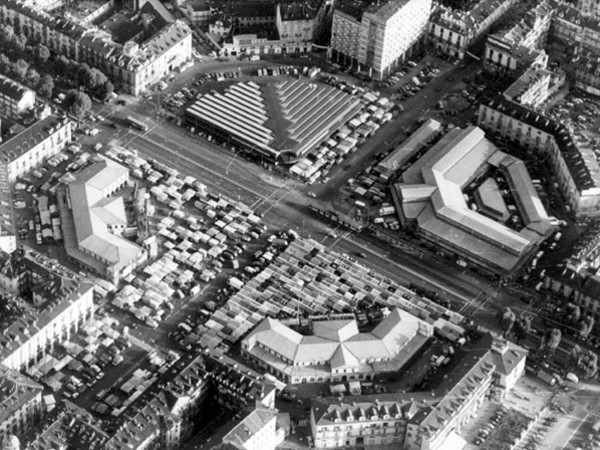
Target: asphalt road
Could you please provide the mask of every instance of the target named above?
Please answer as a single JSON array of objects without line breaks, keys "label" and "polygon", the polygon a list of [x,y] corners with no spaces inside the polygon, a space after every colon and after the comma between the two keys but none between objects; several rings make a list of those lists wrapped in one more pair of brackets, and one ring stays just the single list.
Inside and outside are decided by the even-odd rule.
[{"label": "asphalt road", "polygon": [[[228,197],[251,205],[264,214],[265,222],[275,229],[297,228],[301,235],[329,243],[329,239],[333,248],[350,254],[363,252],[369,255],[364,264],[405,285],[411,282],[439,291],[459,307],[478,299],[482,291],[493,292],[495,287],[487,281],[465,273],[444,262],[440,263],[426,254],[417,252],[410,253],[396,251],[372,238],[351,234],[335,240],[326,237],[334,226],[309,212],[308,205],[315,201],[305,195],[309,190],[317,192],[319,205],[336,204],[340,188],[355,172],[369,163],[373,154],[381,150],[383,145],[395,145],[403,139],[403,134],[397,131],[413,127],[424,109],[415,107],[428,96],[427,104],[435,104],[438,98],[434,95],[435,83],[410,100],[410,108],[384,127],[371,139],[367,140],[361,149],[348,160],[353,170],[339,170],[326,185],[307,186],[294,180],[286,179],[240,157],[233,152],[191,134],[153,113],[154,104],[152,100],[141,100],[126,107],[104,106],[102,115],[122,120],[133,110],[138,113],[148,111],[145,120],[152,124],[148,132],[142,133],[121,127],[116,133],[106,122],[98,127],[102,131],[96,137],[100,143],[116,138],[124,146],[138,150],[140,154],[172,166],[185,175],[193,175],[210,187]],[[474,70],[472,66],[455,68],[470,73]],[[443,85],[446,81],[441,77],[433,81]],[[261,61],[262,65],[273,64]],[[174,91],[182,86],[174,86]]]},{"label": "asphalt road", "polygon": [[[446,66],[443,73],[415,96],[404,102],[406,109],[363,144],[362,148],[331,173],[331,179],[328,184],[308,186],[281,176],[243,159],[230,150],[216,145],[189,133],[158,115],[155,99],[128,99],[128,106],[102,105],[99,111],[106,117],[114,117],[118,124],[131,112],[142,115],[151,126],[148,132],[142,133],[122,127],[116,130],[109,127],[108,122],[98,125],[101,132],[92,139],[83,137],[91,142],[107,142],[114,139],[148,157],[169,165],[186,175],[193,175],[212,189],[230,198],[244,202],[265,215],[264,220],[273,229],[296,228],[301,235],[323,241],[334,249],[351,254],[366,253],[368,257],[364,264],[403,284],[412,282],[437,291],[451,301],[457,309],[472,316],[481,324],[496,328],[496,312],[503,305],[521,306],[512,291],[489,280],[476,275],[426,252],[398,250],[369,236],[348,234],[341,230],[335,231],[341,238],[333,239],[326,237],[336,226],[311,213],[308,206],[313,202],[336,209],[340,206],[341,191],[348,178],[354,176],[373,160],[371,156],[402,141],[406,132],[454,85],[447,79],[459,80],[474,73],[479,68],[475,63],[457,66]],[[264,60],[250,63],[209,61],[180,74],[166,92],[177,91],[198,73],[219,70],[252,69],[256,66],[268,66],[278,63]],[[317,200],[307,196],[308,191],[316,192]],[[297,59],[302,65],[308,62]]]}]

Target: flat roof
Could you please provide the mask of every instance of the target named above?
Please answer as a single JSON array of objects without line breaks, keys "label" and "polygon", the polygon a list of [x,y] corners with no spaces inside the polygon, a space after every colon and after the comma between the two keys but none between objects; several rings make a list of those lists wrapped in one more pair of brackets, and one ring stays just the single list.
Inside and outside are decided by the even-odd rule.
[{"label": "flat roof", "polygon": [[386,0],[382,1],[372,0],[346,0],[336,5],[335,9],[340,11],[350,16],[359,21],[361,20],[363,13],[369,13],[375,15],[383,20],[387,20],[400,10],[403,7],[410,2],[416,0]]}]

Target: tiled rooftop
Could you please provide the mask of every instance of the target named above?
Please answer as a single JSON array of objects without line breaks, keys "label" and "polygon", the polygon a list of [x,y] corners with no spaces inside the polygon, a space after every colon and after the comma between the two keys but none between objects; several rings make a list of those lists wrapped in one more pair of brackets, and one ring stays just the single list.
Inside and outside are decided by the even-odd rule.
[{"label": "tiled rooftop", "polygon": [[9,163],[22,155],[28,151],[34,146],[46,139],[59,129],[68,126],[72,126],[72,122],[66,118],[61,118],[52,114],[38,121],[37,121],[27,128],[17,134],[12,136],[0,143],[0,161],[4,163]]},{"label": "tiled rooftop", "polygon": [[500,95],[487,102],[487,106],[492,109],[514,118],[534,128],[553,135],[561,151],[561,153],[578,189],[583,190],[600,187],[600,169],[594,153],[590,149],[578,147],[572,135],[563,125],[524,106],[518,104]]},{"label": "tiled rooftop", "polygon": [[0,425],[14,417],[20,410],[37,396],[41,394],[43,390],[42,386],[30,379],[22,375],[18,372],[0,364]]},{"label": "tiled rooftop", "polygon": [[40,311],[32,310],[20,317],[5,329],[0,338],[0,361],[11,354],[23,343],[29,340],[31,336],[41,330],[52,320],[66,309],[84,293],[93,288],[92,284],[81,279],[81,277],[55,261],[51,260],[31,249],[27,249],[23,257],[25,265],[23,270],[37,272],[46,280],[38,288],[38,292],[43,294],[47,300]]}]

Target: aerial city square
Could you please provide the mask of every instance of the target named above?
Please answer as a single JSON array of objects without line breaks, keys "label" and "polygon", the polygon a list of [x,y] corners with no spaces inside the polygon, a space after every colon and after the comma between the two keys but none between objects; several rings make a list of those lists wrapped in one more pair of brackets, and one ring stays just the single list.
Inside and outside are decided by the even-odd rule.
[{"label": "aerial city square", "polygon": [[278,449],[445,450],[600,450],[600,65],[600,0],[0,0],[0,450],[273,450]]}]

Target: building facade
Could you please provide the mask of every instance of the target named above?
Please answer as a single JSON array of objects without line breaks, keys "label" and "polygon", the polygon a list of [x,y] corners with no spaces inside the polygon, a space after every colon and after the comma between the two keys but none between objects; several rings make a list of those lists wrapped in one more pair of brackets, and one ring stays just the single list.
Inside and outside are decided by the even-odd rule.
[{"label": "building facade", "polygon": [[481,0],[469,11],[460,11],[441,5],[436,8],[432,14],[429,24],[429,41],[431,46],[439,52],[458,59],[463,59],[470,45],[480,38],[515,4],[517,0]]},{"label": "building facade", "polygon": [[12,183],[45,162],[45,161],[63,150],[67,144],[71,142],[75,124],[67,118],[62,118],[52,114],[44,113],[39,119],[27,128],[0,143],[0,188],[5,189]]},{"label": "building facade", "polygon": [[510,72],[535,66],[546,68],[547,56],[543,49],[550,28],[553,11],[548,0],[544,0],[527,12],[525,17],[509,29],[492,34],[486,40],[484,55],[484,67],[488,70],[496,72]]},{"label": "building facade", "polygon": [[550,86],[553,75],[550,71],[539,68],[530,68],[522,74],[504,91],[503,95],[509,99],[524,106],[535,108],[539,107],[547,100],[550,93]]},{"label": "building facade", "polygon": [[43,387],[37,383],[22,375],[17,371],[0,364],[0,442],[4,442],[9,439],[11,435],[16,435],[23,436],[30,426],[41,417],[42,411],[42,397]]},{"label": "building facade", "polygon": [[274,450],[284,441],[284,434],[282,429],[278,429],[277,424],[277,411],[260,407],[257,407],[228,433],[223,437],[222,442],[230,445],[239,450]]},{"label": "building facade", "polygon": [[400,369],[425,343],[433,334],[433,327],[425,322],[401,310],[396,308],[370,333],[359,333],[356,320],[348,319],[312,321],[312,335],[302,335],[275,319],[265,318],[242,342],[242,356],[256,363],[278,378],[292,384],[328,381],[337,382],[351,380],[370,380],[375,378],[381,373]]},{"label": "building facade", "polygon": [[528,108],[511,101],[501,95],[486,104],[480,105],[478,120],[479,125],[492,133],[496,133],[517,143],[525,149],[541,154],[548,158],[554,173],[554,178],[565,201],[574,213],[579,216],[596,215],[600,212],[600,169],[595,155],[591,149],[578,146],[571,134],[564,126]]},{"label": "building facade", "polygon": [[431,0],[391,0],[380,6],[371,6],[357,9],[355,5],[337,5],[333,15],[331,42],[332,58],[338,63],[355,67],[358,71],[367,70],[372,77],[380,79],[386,77],[413,54],[421,44],[426,31],[432,4]]},{"label": "building facade", "polygon": [[0,4],[0,22],[14,27],[16,31],[22,33],[29,39],[35,40],[47,46],[51,50],[82,63],[86,63],[101,70],[128,94],[137,95],[162,78],[170,71],[190,61],[192,57],[192,38],[190,29],[183,21],[175,21],[167,24],[159,30],[149,39],[139,44],[131,40],[123,44],[116,43],[105,31],[92,26],[82,24],[38,10],[20,0],[8,0]]},{"label": "building facade", "polygon": [[587,93],[596,96],[600,96],[600,56],[590,55],[583,55],[578,57],[575,63],[575,86]]},{"label": "building facade", "polygon": [[348,446],[361,446],[394,445],[398,448],[405,448],[408,426],[410,421],[415,419],[416,415],[426,410],[436,403],[437,399],[433,400],[417,393],[410,396],[404,395],[390,395],[379,398],[372,396],[359,396],[356,401],[335,403],[330,401],[313,401],[310,419],[311,429],[316,449],[335,448],[342,448]]},{"label": "building facade", "polygon": [[578,9],[583,13],[587,15],[590,15],[594,17],[600,17],[600,0],[577,0],[576,4]]},{"label": "building facade", "polygon": [[276,25],[280,40],[288,43],[301,45],[312,41],[315,25],[315,19],[319,12],[319,2],[306,3],[302,2],[295,2],[285,4],[277,3],[276,8]]},{"label": "building facade", "polygon": [[570,264],[565,268],[549,271],[544,280],[544,287],[556,295],[579,306],[581,310],[581,316],[590,315],[593,317],[596,323],[600,322],[600,278],[594,271],[583,268],[579,268]]},{"label": "building facade", "polygon": [[36,96],[34,91],[15,81],[3,75],[0,75],[0,116],[4,118],[15,118],[24,112],[33,108],[35,104]]},{"label": "building facade", "polygon": [[81,279],[81,277],[63,266],[30,249],[22,251],[15,274],[19,278],[21,295],[31,295],[34,302],[41,305],[38,310],[32,309],[13,321],[0,338],[0,363],[14,370],[23,370],[40,360],[54,345],[68,339],[82,325],[93,317],[94,308],[93,299],[93,285]]}]

